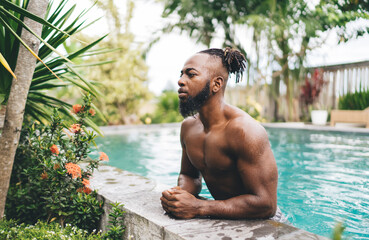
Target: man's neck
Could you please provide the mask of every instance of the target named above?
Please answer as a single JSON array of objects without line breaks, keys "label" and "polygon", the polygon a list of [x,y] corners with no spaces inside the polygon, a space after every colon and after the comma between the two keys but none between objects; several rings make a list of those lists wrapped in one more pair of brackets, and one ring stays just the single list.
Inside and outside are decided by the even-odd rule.
[{"label": "man's neck", "polygon": [[204,130],[207,132],[211,130],[211,128],[219,124],[227,120],[226,119],[224,113],[224,109],[226,105],[224,101],[223,97],[217,97],[213,97],[208,99],[208,101],[203,105],[199,111],[199,117],[204,127]]}]

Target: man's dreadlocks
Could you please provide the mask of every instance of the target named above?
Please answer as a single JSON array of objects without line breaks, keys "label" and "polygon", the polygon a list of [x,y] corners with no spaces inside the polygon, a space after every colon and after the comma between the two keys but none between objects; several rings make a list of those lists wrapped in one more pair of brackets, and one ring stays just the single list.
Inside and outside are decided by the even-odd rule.
[{"label": "man's dreadlocks", "polygon": [[236,75],[236,83],[238,83],[242,77],[243,73],[246,69],[246,60],[243,54],[239,51],[228,47],[224,49],[224,50],[216,48],[212,48],[198,52],[208,54],[212,56],[219,57],[222,61],[223,66],[227,69],[228,73],[231,73]]}]

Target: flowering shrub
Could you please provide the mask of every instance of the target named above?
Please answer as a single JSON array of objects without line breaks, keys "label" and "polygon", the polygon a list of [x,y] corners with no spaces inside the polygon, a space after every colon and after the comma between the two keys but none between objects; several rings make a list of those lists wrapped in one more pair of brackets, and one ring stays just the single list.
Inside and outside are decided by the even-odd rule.
[{"label": "flowering shrub", "polygon": [[[88,157],[89,147],[96,136],[84,127],[86,116],[93,115],[90,99],[87,95],[84,100],[84,106],[77,104],[73,106],[73,111],[76,115],[77,122],[71,125],[68,132],[63,126],[64,122],[60,118],[56,109],[53,114],[51,124],[47,126],[36,124],[24,128],[16,155],[6,207],[6,215],[26,223],[33,224],[39,219],[49,222],[57,221],[63,226],[68,223],[90,231],[96,229],[102,213],[102,201],[97,200],[97,194],[89,188],[91,175],[101,162],[109,159],[105,153],[101,153],[100,159],[92,159]],[[81,168],[81,162],[86,166]]]}]

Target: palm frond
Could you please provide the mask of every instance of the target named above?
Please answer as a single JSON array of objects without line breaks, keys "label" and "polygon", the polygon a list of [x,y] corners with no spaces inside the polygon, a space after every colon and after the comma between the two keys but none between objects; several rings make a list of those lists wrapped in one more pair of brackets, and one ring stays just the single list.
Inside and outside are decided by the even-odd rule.
[{"label": "palm frond", "polygon": [[[77,65],[72,60],[97,55],[114,51],[114,49],[93,49],[98,43],[104,39],[107,35],[102,36],[98,39],[71,53],[63,54],[57,50],[69,38],[86,27],[94,23],[97,19],[89,23],[82,19],[88,11],[88,9],[81,12],[75,17],[76,6],[67,7],[68,0],[62,1],[54,8],[51,7],[53,3],[51,1],[48,7],[45,20],[34,15],[26,10],[27,0],[23,1],[18,1],[0,0],[0,63],[0,91],[1,99],[6,102],[8,96],[11,83],[13,76],[8,73],[14,69],[17,61],[18,51],[20,44],[24,45],[39,61],[36,66],[29,92],[27,101],[25,115],[42,122],[49,121],[53,108],[58,108],[65,118],[71,121],[76,121],[75,117],[70,112],[71,104],[66,101],[57,98],[53,96],[56,89],[62,89],[68,87],[73,87],[97,97],[102,95],[93,82],[85,78],[77,69],[92,66],[110,63],[114,61],[109,60],[86,64]],[[20,36],[23,27],[25,29],[38,38],[41,42],[38,55],[33,52],[31,48],[24,43]],[[42,32],[39,36],[22,21],[26,17],[32,19],[44,25]],[[92,121],[88,119],[87,124],[100,134],[102,133]],[[101,119],[106,119],[95,106],[95,110]]]},{"label": "palm frond", "polygon": [[65,32],[51,24],[47,21],[42,18],[35,15],[29,12],[24,8],[18,6],[10,1],[4,0],[0,0],[0,6],[3,6],[9,9],[22,15],[23,16],[27,17],[44,25],[64,33],[68,35],[69,34]]},{"label": "palm frond", "polygon": [[39,36],[31,29],[19,19],[14,16],[9,12],[1,7],[0,8],[2,10],[4,10],[1,12],[0,13],[1,16],[3,12],[4,13],[14,20],[16,22],[22,26],[26,29],[36,37],[51,50],[56,53],[62,58],[68,62],[73,64],[73,62],[72,62],[63,55],[52,46],[45,41],[44,39]]},{"label": "palm frond", "polygon": [[14,73],[11,69],[8,63],[1,53],[0,51],[0,62],[11,75],[12,73],[12,75],[16,80],[16,77]]}]

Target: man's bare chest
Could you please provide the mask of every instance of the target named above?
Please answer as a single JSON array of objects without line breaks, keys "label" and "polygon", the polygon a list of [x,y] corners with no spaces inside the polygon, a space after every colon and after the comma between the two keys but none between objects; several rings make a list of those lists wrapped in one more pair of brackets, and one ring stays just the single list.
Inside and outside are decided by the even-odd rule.
[{"label": "man's bare chest", "polygon": [[226,172],[234,169],[235,165],[235,162],[231,153],[232,152],[230,148],[227,143],[226,139],[223,133],[219,132],[209,132],[211,133],[198,132],[187,135],[185,140],[186,150],[187,155],[192,164],[195,167],[202,172],[210,171],[213,172]]}]

